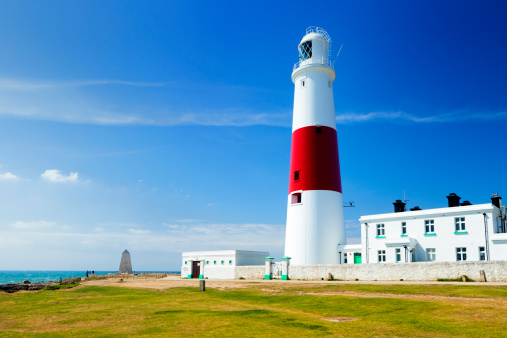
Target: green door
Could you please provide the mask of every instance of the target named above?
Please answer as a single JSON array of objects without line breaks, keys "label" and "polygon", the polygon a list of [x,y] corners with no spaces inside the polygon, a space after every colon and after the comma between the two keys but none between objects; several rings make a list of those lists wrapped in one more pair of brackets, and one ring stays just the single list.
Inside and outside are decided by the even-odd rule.
[{"label": "green door", "polygon": [[362,262],[361,253],[354,253],[354,264],[361,264]]}]

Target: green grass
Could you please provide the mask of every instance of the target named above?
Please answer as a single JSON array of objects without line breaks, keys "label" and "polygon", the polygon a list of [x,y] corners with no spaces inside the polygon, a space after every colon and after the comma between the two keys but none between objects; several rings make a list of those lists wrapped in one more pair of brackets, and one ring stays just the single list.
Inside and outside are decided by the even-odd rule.
[{"label": "green grass", "polygon": [[[428,285],[358,285],[346,284],[321,286],[293,284],[275,284],[259,287],[221,290],[213,289],[211,281],[206,292],[199,292],[197,288],[175,288],[164,291],[110,287],[87,286],[64,290],[16,293],[12,294],[0,293],[0,336],[109,336],[114,335],[147,336],[284,336],[417,336],[421,337],[446,336],[507,336],[507,287],[494,286]],[[372,296],[378,293],[385,293],[421,297],[412,298],[349,297],[331,294],[339,291],[353,291]],[[339,323],[324,321],[323,317],[357,317],[356,321]],[[312,294],[316,292],[326,293],[326,295]],[[435,295],[440,297],[425,297]]]}]

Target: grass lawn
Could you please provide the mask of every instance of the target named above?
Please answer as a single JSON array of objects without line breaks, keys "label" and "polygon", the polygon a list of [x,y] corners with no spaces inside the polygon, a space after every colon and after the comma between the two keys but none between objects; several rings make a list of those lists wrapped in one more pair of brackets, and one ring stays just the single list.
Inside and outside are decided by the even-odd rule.
[{"label": "grass lawn", "polygon": [[[84,286],[67,290],[48,290],[10,294],[0,293],[0,336],[108,336],[112,335],[161,336],[328,336],[499,336],[507,337],[507,287],[497,286],[425,285],[359,285],[347,284],[318,286],[314,284],[288,284],[264,284],[253,287],[221,290],[210,288],[205,292],[199,292],[197,288],[175,288],[162,291],[114,287]],[[349,317],[357,320],[338,323],[324,320],[331,317]],[[363,297],[355,297],[333,294],[341,292],[352,292]]]}]

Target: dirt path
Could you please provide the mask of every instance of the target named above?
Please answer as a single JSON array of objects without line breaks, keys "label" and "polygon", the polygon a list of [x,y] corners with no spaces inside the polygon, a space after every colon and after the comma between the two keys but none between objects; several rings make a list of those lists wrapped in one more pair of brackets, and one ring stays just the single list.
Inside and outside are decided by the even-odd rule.
[{"label": "dirt path", "polygon": [[[504,285],[507,283],[461,283],[423,282],[394,282],[382,281],[370,282],[318,281],[270,281],[254,280],[250,281],[244,280],[206,280],[206,287],[218,289],[231,289],[253,287],[259,287],[259,290],[273,294],[290,293],[298,295],[339,296],[370,298],[387,298],[421,300],[429,301],[436,300],[453,302],[473,302],[476,306],[481,304],[503,308],[507,308],[507,299],[486,297],[488,298],[432,294],[398,294],[392,293],[343,290],[337,290],[321,292],[312,288],[332,284],[368,284],[391,285],[405,285],[409,284],[416,285],[440,285],[444,284],[465,285],[474,285],[478,284],[483,286]],[[99,280],[84,281],[81,285],[111,286],[133,288],[141,288],[161,290],[180,287],[199,287],[199,280],[194,280],[182,279],[178,276],[169,276],[161,279],[143,278],[126,279],[122,281],[118,278],[114,278]],[[291,292],[291,288],[299,284],[299,289]],[[301,290],[300,287],[308,287],[309,290]]]}]

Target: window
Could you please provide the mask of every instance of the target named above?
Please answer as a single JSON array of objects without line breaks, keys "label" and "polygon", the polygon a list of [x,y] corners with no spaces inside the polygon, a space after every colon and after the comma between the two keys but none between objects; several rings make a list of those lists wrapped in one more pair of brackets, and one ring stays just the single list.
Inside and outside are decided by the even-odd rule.
[{"label": "window", "polygon": [[396,248],[395,250],[396,258],[396,263],[402,262],[401,261],[401,250],[400,248]]},{"label": "window", "polygon": [[467,260],[466,249],[465,247],[460,247],[456,248],[456,253],[457,261],[465,261]]},{"label": "window", "polygon": [[347,264],[348,263],[347,254],[348,253],[344,253],[344,264]]},{"label": "window", "polygon": [[300,171],[298,170],[299,171],[295,171],[294,174],[294,181],[299,181],[300,177],[299,179],[300,175]]},{"label": "window", "polygon": [[229,260],[229,264],[232,265],[232,260]]},{"label": "window", "polygon": [[480,261],[484,261],[485,259],[485,247],[479,247],[479,259]]},{"label": "window", "polygon": [[407,231],[406,222],[401,222],[401,233],[402,235],[406,235],[407,233]]},{"label": "window", "polygon": [[321,126],[317,126],[316,129],[316,134],[321,134],[322,132],[322,127]]},{"label": "window", "polygon": [[378,250],[378,262],[385,262],[386,260],[386,254],[385,250]]},{"label": "window", "polygon": [[221,262],[222,266],[224,263],[223,259]]},{"label": "window", "polygon": [[186,264],[187,264],[187,261],[183,262]]},{"label": "window", "polygon": [[377,237],[384,236],[385,236],[385,228],[384,224],[378,224],[376,225],[377,227]]},{"label": "window", "polygon": [[305,87],[306,83],[307,82],[303,79],[302,81],[301,79],[301,87]]},{"label": "window", "polygon": [[216,265],[216,261],[214,261],[215,266]]},{"label": "window", "polygon": [[330,80],[328,80],[328,87],[331,88],[332,88],[332,81]]},{"label": "window", "polygon": [[299,49],[300,55],[300,57],[299,55],[301,61],[312,58],[312,41],[307,41],[302,44],[301,45]]},{"label": "window", "polygon": [[425,232],[426,234],[431,233],[435,233],[434,222],[434,220],[430,219],[432,220],[425,220]]},{"label": "window", "polygon": [[209,263],[209,261],[206,261],[207,266]]},{"label": "window", "polygon": [[427,261],[435,261],[436,259],[436,249],[434,248],[428,248],[426,249]]},{"label": "window", "polygon": [[291,196],[291,204],[298,204],[302,203],[302,193],[293,193]]},{"label": "window", "polygon": [[456,232],[465,231],[465,217],[456,217],[455,220],[455,230]]}]

